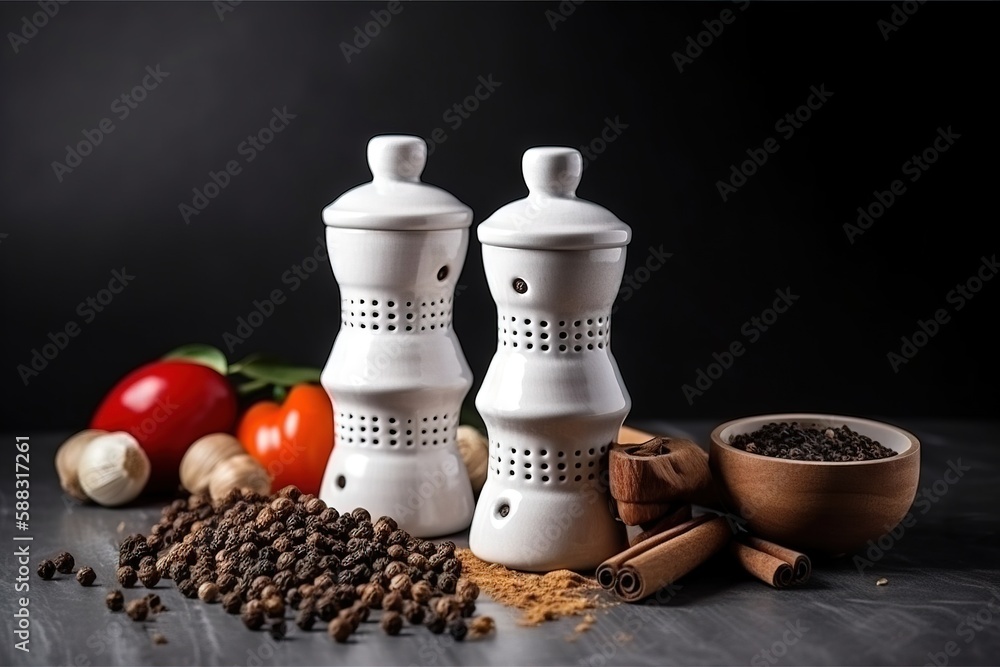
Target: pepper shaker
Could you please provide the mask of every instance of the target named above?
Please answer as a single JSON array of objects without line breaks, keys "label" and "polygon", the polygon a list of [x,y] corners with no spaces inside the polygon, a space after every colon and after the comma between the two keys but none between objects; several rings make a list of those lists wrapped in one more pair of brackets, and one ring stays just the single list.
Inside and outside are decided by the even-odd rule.
[{"label": "pepper shaker", "polygon": [[322,210],[331,265],[340,289],[341,326],[321,378],[335,409],[335,443],[322,482],[320,499],[344,512],[363,506],[375,517],[388,514],[415,537],[430,537],[457,532],[469,526],[474,508],[473,493],[455,442],[461,406],[473,382],[470,370],[452,326],[454,291],[466,257],[472,211],[452,195],[420,180],[427,156],[427,144],[417,136],[383,135],[370,139],[367,159],[374,179],[348,191]]},{"label": "pepper shaker", "polygon": [[610,348],[610,312],[622,280],[631,229],[605,208],[575,196],[582,173],[582,157],[576,149],[538,146],[523,153],[522,166],[529,197],[505,205],[478,227],[488,284],[497,307],[499,345],[475,401],[489,436],[489,469],[471,527],[470,548],[481,559],[524,571],[589,570],[626,546],[624,525],[614,518],[609,505],[606,462],[608,451],[632,404]]}]

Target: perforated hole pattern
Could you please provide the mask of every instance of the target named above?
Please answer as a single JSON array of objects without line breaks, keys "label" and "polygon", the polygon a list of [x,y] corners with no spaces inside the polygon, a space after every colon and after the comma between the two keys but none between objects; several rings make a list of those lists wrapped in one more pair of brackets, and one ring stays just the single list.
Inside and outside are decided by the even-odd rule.
[{"label": "perforated hole pattern", "polygon": [[341,298],[341,319],[343,327],[376,332],[424,332],[449,328],[452,321],[452,296],[435,299],[417,299],[401,300],[394,298]]},{"label": "perforated hole pattern", "polygon": [[529,449],[506,446],[499,442],[491,440],[489,445],[490,469],[501,480],[514,480],[541,483],[572,483],[595,479],[599,471],[599,463],[608,449],[608,445],[597,446],[565,451],[553,449]]},{"label": "perforated hole pattern", "polygon": [[455,439],[458,413],[448,413],[440,415],[414,416],[361,414],[347,411],[338,411],[336,426],[337,443],[361,447],[378,447],[401,448],[420,446],[435,446],[444,445]]},{"label": "perforated hole pattern", "polygon": [[610,344],[610,313],[588,315],[572,320],[548,320],[502,314],[498,318],[498,346],[539,352],[560,353],[574,353],[592,350],[602,350]]}]

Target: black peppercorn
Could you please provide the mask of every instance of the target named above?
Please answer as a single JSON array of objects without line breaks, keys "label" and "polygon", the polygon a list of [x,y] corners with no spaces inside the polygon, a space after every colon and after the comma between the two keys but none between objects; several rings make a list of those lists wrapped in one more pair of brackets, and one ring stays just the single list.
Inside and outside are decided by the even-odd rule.
[{"label": "black peppercorn", "polygon": [[279,571],[293,569],[298,561],[298,557],[296,556],[294,551],[283,551],[278,557],[274,564],[276,565]]},{"label": "black peppercorn", "polygon": [[287,631],[287,627],[286,623],[282,618],[273,622],[270,627],[269,631],[273,639],[280,641],[286,636]]},{"label": "black peppercorn", "polygon": [[199,587],[192,579],[188,578],[177,583],[177,587],[180,593],[188,598],[193,598],[197,597]]},{"label": "black peppercorn", "polygon": [[461,618],[457,618],[448,623],[448,630],[453,639],[457,641],[463,641],[468,633],[468,629],[465,623]]},{"label": "black peppercorn", "polygon": [[56,569],[59,573],[68,574],[72,573],[75,563],[74,557],[68,552],[64,551],[57,555],[53,560]]},{"label": "black peppercorn", "polygon": [[378,608],[381,607],[385,592],[382,586],[374,583],[369,583],[363,587],[364,589],[361,596],[361,601],[369,606]]},{"label": "black peppercorn", "polygon": [[454,574],[444,573],[439,575],[437,583],[439,589],[446,594],[454,594],[457,583],[457,578]]},{"label": "black peppercorn", "polygon": [[[170,578],[179,584],[182,581],[190,578],[190,568],[185,562],[175,561],[170,567]],[[123,568],[119,568],[119,572],[121,572]],[[133,569],[133,575],[135,574]],[[135,581],[133,581],[134,586]]]},{"label": "black peppercorn", "polygon": [[429,610],[425,613],[424,624],[432,634],[439,634],[443,633],[447,625],[447,621],[432,610]]},{"label": "black peppercorn", "polygon": [[337,604],[342,608],[349,606],[357,599],[357,594],[354,586],[347,584],[339,584],[333,588],[332,595]]},{"label": "black peppercorn", "polygon": [[352,608],[354,610],[361,622],[367,621],[370,615],[370,609],[368,605],[359,600],[358,600],[353,603]]},{"label": "black peppercorn", "polygon": [[354,509],[351,514],[359,523],[364,522],[371,522],[371,516],[367,509],[359,507]]},{"label": "black peppercorn", "polygon": [[434,543],[429,541],[422,541],[419,545],[415,551],[426,558],[428,558],[436,553],[437,549]]},{"label": "black peppercorn", "polygon": [[390,517],[383,515],[374,522],[374,528],[387,528],[390,534],[394,531],[398,529],[398,525],[396,521]]},{"label": "black peppercorn", "polygon": [[84,565],[77,573],[77,581],[84,586],[91,586],[96,580],[96,572],[90,567]]},{"label": "black peppercorn", "polygon": [[389,635],[398,635],[402,628],[403,622],[402,616],[398,612],[392,611],[388,611],[383,613],[380,624],[381,627],[384,632]]},{"label": "black peppercorn", "polygon": [[302,595],[298,588],[294,587],[287,590],[285,594],[285,604],[293,609],[298,609],[299,606],[302,600]]},{"label": "black peppercorn", "polygon": [[156,594],[147,594],[145,598],[151,612],[155,613],[159,613],[167,611],[167,608],[162,603],[160,597]]},{"label": "black peppercorn", "polygon": [[265,617],[263,610],[258,607],[251,608],[248,604],[243,610],[241,614],[241,619],[245,626],[252,630],[258,630],[264,625]]},{"label": "black peppercorn", "polygon": [[436,548],[436,553],[442,554],[446,558],[450,558],[454,556],[456,546],[454,542],[450,541],[439,542]]},{"label": "black peppercorn", "polygon": [[341,618],[347,621],[351,625],[352,632],[356,632],[361,622],[361,618],[356,609],[352,608],[342,609],[338,614],[338,618]]},{"label": "black peppercorn", "polygon": [[144,597],[130,601],[126,606],[126,612],[133,621],[143,621],[147,618],[149,611],[148,603]]},{"label": "black peppercorn", "polygon": [[406,559],[407,564],[423,572],[429,569],[428,558],[419,553],[410,553]]},{"label": "black peppercorn", "polygon": [[37,568],[37,575],[43,579],[48,580],[52,578],[56,572],[56,566],[52,560],[45,559],[39,562]]},{"label": "black peppercorn", "polygon": [[433,571],[440,572],[443,570],[444,563],[450,558],[440,553],[436,553],[427,559],[428,569]]},{"label": "black peppercorn", "polygon": [[382,600],[382,609],[389,611],[399,611],[402,609],[403,597],[398,591],[391,591],[386,593]]},{"label": "black peppercorn", "polygon": [[457,581],[455,593],[459,600],[466,602],[473,601],[478,598],[480,591],[479,586],[474,582],[467,578],[462,578]]},{"label": "black peppercorn", "polygon": [[201,601],[208,603],[213,603],[218,600],[220,593],[218,586],[214,583],[210,582],[203,582],[198,589],[198,596]]},{"label": "black peppercorn", "polygon": [[295,621],[297,626],[304,631],[308,631],[312,629],[315,623],[316,617],[314,609],[304,607],[299,609]]},{"label": "black peppercorn", "polygon": [[338,614],[338,606],[332,595],[325,594],[319,598],[315,604],[315,610],[320,619],[324,621],[330,621]]},{"label": "black peppercorn", "polygon": [[383,572],[375,570],[369,579],[369,583],[377,584],[384,588],[388,587],[389,582],[389,578]]},{"label": "black peppercorn", "polygon": [[164,544],[163,537],[157,534],[154,534],[147,538],[147,545],[152,553],[157,553],[163,548]]},{"label": "black peppercorn", "polygon": [[285,603],[281,598],[276,595],[262,599],[262,607],[264,610],[266,615],[271,618],[280,618],[284,616],[285,612]]},{"label": "black peppercorn", "polygon": [[391,561],[383,571],[384,573],[390,580],[396,576],[407,572],[408,567],[404,561]]},{"label": "black peppercorn", "polygon": [[234,614],[239,613],[242,605],[242,601],[238,593],[233,591],[225,594],[222,599],[222,606],[227,613]]},{"label": "black peppercorn", "polygon": [[412,584],[409,575],[404,573],[402,573],[393,577],[390,582],[389,588],[390,590],[399,592],[402,597],[406,598],[410,597]]},{"label": "black peppercorn", "polygon": [[309,515],[318,515],[326,509],[326,503],[313,495],[309,494],[308,498],[305,496],[300,497],[299,501],[305,512]]},{"label": "black peppercorn", "polygon": [[107,594],[105,601],[108,608],[112,611],[119,611],[123,610],[124,600],[123,593],[119,590],[114,590]]},{"label": "black peppercorn", "polygon": [[217,578],[215,583],[219,588],[220,593],[225,594],[235,590],[238,580],[234,575],[226,573],[228,574],[220,574]]},{"label": "black peppercorn", "polygon": [[337,643],[346,643],[353,630],[350,622],[340,617],[336,617],[329,622],[328,629],[328,633]]},{"label": "black peppercorn", "polygon": [[411,598],[416,602],[423,605],[429,601],[433,594],[433,588],[427,581],[421,581],[412,585],[410,592]]},{"label": "black peppercorn", "polygon": [[152,563],[146,563],[145,565],[141,566],[138,572],[138,578],[146,588],[153,588],[160,580],[160,574],[155,565],[155,561]]},{"label": "black peppercorn", "polygon": [[[330,524],[334,523],[340,520],[341,516],[335,508],[327,507],[322,510],[318,516],[319,520],[323,523]],[[350,523],[350,527],[354,526],[353,518],[349,515],[344,515],[346,521]]]},{"label": "black peppercorn", "polygon": [[413,625],[419,625],[423,623],[427,611],[425,606],[412,600],[408,600],[404,602],[403,609],[403,614],[408,622]]}]

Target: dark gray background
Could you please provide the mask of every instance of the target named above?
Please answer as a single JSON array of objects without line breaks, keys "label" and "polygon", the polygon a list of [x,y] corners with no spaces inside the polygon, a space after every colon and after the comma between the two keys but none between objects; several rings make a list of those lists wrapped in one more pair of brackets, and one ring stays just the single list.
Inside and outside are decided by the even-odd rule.
[{"label": "dark gray background", "polygon": [[[894,7],[881,3],[840,3],[678,4],[584,3],[552,30],[545,3],[462,4],[408,3],[349,64],[339,48],[386,3],[243,3],[220,19],[211,3],[68,3],[15,53],[7,36],[0,47],[0,276],[5,424],[10,428],[80,428],[111,383],[134,367],[184,342],[215,343],[273,289],[283,288],[289,299],[230,358],[261,351],[320,366],[338,330],[338,287],[325,265],[292,293],[281,275],[313,252],[322,231],[322,206],[369,176],[363,155],[369,136],[390,131],[428,136],[440,126],[449,137],[432,154],[423,179],[450,190],[474,209],[476,225],[502,204],[525,194],[519,166],[522,150],[541,143],[579,146],[599,136],[607,118],[620,118],[627,128],[586,170],[578,195],[605,205],[634,228],[626,275],[646,263],[651,245],[674,254],[615,314],[614,350],[634,401],[633,416],[677,419],[800,409],[882,415],[982,416],[992,413],[997,338],[990,325],[1000,287],[991,283],[958,313],[945,295],[996,251],[995,27],[1000,9],[996,3],[927,3],[885,40],[877,22],[890,19]],[[477,379],[486,369],[495,344],[494,309],[485,285],[478,243],[472,241],[454,324]],[[842,226],[901,174],[901,165],[949,126],[962,137],[863,235],[850,244]],[[287,128],[188,225],[177,209],[237,152],[238,144],[267,123],[275,106],[297,115]],[[747,342],[740,328],[786,287],[801,298],[691,406],[680,389],[735,340]],[[896,374],[885,356],[942,306],[953,319]],[[782,148],[725,203],[715,183],[771,136]],[[60,183],[50,165],[107,116],[117,128]],[[72,319],[82,332],[25,387],[16,369]],[[680,74],[671,56],[728,7],[737,18]],[[782,139],[773,126],[821,84],[835,94],[792,138]],[[114,116],[110,104],[157,64],[170,75],[123,121]],[[137,278],[88,324],[75,309],[123,266]],[[455,129],[442,116],[490,74],[501,86]],[[0,8],[3,35],[17,31],[39,5],[4,3]]]}]

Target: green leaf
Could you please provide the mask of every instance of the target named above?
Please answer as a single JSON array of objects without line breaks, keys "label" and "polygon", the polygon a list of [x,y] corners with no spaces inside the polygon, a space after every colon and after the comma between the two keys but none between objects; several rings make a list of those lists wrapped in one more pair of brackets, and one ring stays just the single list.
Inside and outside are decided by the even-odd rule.
[{"label": "green leaf", "polygon": [[224,353],[214,346],[196,343],[182,346],[170,352],[162,357],[163,360],[179,360],[202,364],[211,368],[223,375],[227,375],[228,362]]},{"label": "green leaf", "polygon": [[237,387],[237,393],[242,396],[244,396],[269,386],[268,382],[261,380],[252,380],[242,384]]},{"label": "green leaf", "polygon": [[319,383],[321,370],[317,368],[291,365],[264,358],[255,358],[242,363],[240,371],[245,376],[254,380],[260,380],[271,384],[288,387],[303,383]]}]

